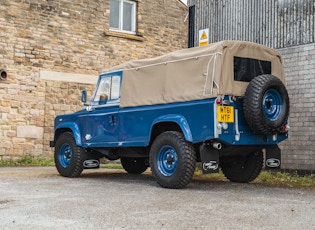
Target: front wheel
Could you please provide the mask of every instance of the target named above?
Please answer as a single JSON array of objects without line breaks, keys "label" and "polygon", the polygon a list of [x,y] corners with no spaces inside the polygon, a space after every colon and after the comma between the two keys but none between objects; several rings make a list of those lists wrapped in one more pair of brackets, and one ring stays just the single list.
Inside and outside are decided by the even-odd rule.
[{"label": "front wheel", "polygon": [[196,156],[195,151],[193,147],[190,143],[185,140],[183,134],[178,132],[169,131],[161,134],[155,139],[152,145],[150,153],[150,166],[154,177],[159,185],[166,188],[182,188],[186,186],[192,179],[195,170],[196,162]]},{"label": "front wheel", "polygon": [[247,183],[257,178],[260,173],[262,169],[263,163],[263,153],[260,151],[256,151],[256,152],[248,154],[247,156],[235,156],[225,157],[221,159],[220,160],[220,164],[222,171],[226,178],[233,182],[243,183]]},{"label": "front wheel", "polygon": [[76,143],[72,133],[70,132],[66,132],[62,134],[61,134],[57,140],[56,143],[54,157],[56,167],[60,175],[66,177],[78,177],[82,172],[84,168],[84,167],[83,163],[86,157],[85,150],[82,148],[76,145]]}]

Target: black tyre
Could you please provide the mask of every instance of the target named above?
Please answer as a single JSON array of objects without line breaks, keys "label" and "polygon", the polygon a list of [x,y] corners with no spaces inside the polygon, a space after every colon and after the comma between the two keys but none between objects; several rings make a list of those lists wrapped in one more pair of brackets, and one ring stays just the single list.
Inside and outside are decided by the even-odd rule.
[{"label": "black tyre", "polygon": [[74,138],[72,133],[70,132],[66,132],[62,134],[61,134],[57,140],[56,143],[54,157],[56,167],[60,175],[64,176],[65,177],[78,177],[82,172],[84,168],[83,163],[85,160],[86,156],[84,148],[77,146]]},{"label": "black tyre", "polygon": [[275,134],[280,132],[287,121],[289,114],[289,99],[287,91],[284,85],[280,79],[274,76],[270,75],[261,75],[254,78],[249,84],[247,88],[245,93],[244,104],[244,115],[246,120],[248,124],[254,132],[265,135],[270,135]]},{"label": "black tyre", "polygon": [[261,151],[257,151],[246,156],[237,156],[225,157],[221,159],[220,160],[220,164],[222,171],[226,178],[233,182],[243,183],[247,183],[257,178],[261,171],[263,166],[263,154]]},{"label": "black tyre", "polygon": [[169,131],[161,134],[155,139],[151,147],[150,156],[150,165],[152,173],[156,180],[159,185],[166,188],[182,188],[186,186],[192,179],[195,170],[196,164],[196,156],[195,151],[193,147],[190,143],[186,141],[182,133],[173,131]]},{"label": "black tyre", "polygon": [[131,174],[140,174],[144,172],[148,167],[147,162],[147,158],[137,158],[130,157],[126,158],[121,158],[121,163],[126,172],[130,173]]}]

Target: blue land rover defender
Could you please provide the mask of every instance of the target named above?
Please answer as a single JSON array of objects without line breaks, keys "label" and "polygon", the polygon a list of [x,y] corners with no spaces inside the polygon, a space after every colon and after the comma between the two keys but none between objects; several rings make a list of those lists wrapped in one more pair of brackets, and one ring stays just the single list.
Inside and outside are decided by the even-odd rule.
[{"label": "blue land rover defender", "polygon": [[[248,42],[234,41],[223,41],[206,46],[182,50],[154,58],[128,62],[104,72],[100,76],[90,102],[85,105],[85,109],[68,115],[60,115],[55,118],[54,131],[54,139],[50,144],[55,150],[54,157],[57,170],[64,177],[78,177],[84,169],[99,167],[99,158],[105,157],[111,160],[120,160],[123,167],[128,173],[137,174],[143,173],[149,166],[158,184],[167,188],[182,188],[190,182],[193,176],[197,162],[201,162],[203,173],[218,172],[219,167],[231,182],[249,182],[255,179],[260,173],[264,164],[270,168],[280,168],[281,153],[278,144],[288,138],[289,99],[285,84],[282,61],[278,52],[264,46]],[[82,92],[82,101],[86,104],[86,92]]]}]

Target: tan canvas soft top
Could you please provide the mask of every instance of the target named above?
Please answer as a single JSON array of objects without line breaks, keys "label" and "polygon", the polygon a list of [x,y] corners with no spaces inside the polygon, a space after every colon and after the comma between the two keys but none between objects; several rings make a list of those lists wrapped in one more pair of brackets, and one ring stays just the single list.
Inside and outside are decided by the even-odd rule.
[{"label": "tan canvas soft top", "polygon": [[217,97],[217,95],[228,95],[243,96],[245,92],[248,82],[234,81],[234,56],[245,58],[251,58],[271,62],[272,70],[271,74],[279,78],[284,82],[284,77],[281,58],[279,53],[275,50],[255,43],[240,41],[224,41],[201,47],[191,48],[177,51],[161,56],[153,58],[133,61],[128,62],[113,68],[108,71],[123,70],[120,107],[128,107],[189,101]]}]

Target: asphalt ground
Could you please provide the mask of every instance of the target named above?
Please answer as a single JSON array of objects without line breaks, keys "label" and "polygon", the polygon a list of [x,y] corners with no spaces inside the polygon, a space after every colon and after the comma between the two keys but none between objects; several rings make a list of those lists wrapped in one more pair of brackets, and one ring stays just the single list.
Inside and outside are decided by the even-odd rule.
[{"label": "asphalt ground", "polygon": [[177,190],[161,188],[156,182],[149,171],[141,175],[130,175],[121,170],[107,169],[87,170],[78,178],[65,178],[60,176],[54,167],[0,167],[0,229],[120,229],[275,229],[315,229],[315,189],[285,188],[252,183],[248,184],[242,184],[194,179],[186,188]]}]

